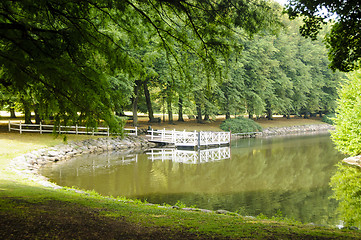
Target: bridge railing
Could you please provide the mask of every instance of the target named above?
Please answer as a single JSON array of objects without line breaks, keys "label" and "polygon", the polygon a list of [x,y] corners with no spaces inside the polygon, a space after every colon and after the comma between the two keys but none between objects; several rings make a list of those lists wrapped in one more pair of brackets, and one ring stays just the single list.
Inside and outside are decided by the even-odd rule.
[{"label": "bridge railing", "polygon": [[150,129],[148,131],[151,142],[152,141],[174,144],[177,146],[196,146],[200,147],[201,146],[214,145],[229,144],[231,140],[231,134],[228,132],[196,132],[198,131],[190,132],[182,131],[168,130],[162,129],[164,130],[156,130]]},{"label": "bridge railing", "polygon": [[200,145],[218,144],[222,144],[229,143],[231,139],[231,136],[229,132],[200,132]]}]

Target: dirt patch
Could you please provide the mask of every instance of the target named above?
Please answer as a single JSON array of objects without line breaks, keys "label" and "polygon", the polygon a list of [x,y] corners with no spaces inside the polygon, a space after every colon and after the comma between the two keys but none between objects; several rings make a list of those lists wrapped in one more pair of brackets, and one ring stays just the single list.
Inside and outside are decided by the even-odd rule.
[{"label": "dirt patch", "polygon": [[[0,211],[0,239],[210,239],[212,236],[201,236],[185,231],[177,231],[173,229],[165,227],[146,227],[136,223],[127,222],[122,216],[116,219],[100,215],[99,212],[107,209],[98,209],[89,208],[72,203],[51,200],[41,203],[32,203],[19,199],[6,199],[7,203],[12,203],[16,205],[15,211],[8,212]],[[226,239],[222,238],[217,237],[217,239]]]}]

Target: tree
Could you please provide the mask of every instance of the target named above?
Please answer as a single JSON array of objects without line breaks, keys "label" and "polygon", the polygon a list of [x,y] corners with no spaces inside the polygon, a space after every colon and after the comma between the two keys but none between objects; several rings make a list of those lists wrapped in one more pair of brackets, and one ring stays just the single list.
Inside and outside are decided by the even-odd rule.
[{"label": "tree", "polygon": [[[223,53],[232,50],[234,46],[228,41],[235,33],[235,26],[249,34],[254,34],[278,21],[267,1],[261,0],[246,1],[242,0],[233,1],[227,0],[214,1],[190,0],[178,0],[174,1],[162,0],[149,1],[133,0],[120,1],[108,0],[69,1],[61,0],[17,1],[5,0],[0,2],[0,66],[6,70],[9,78],[2,78],[0,83],[5,87],[12,86],[16,89],[25,85],[31,89],[36,84],[47,90],[41,93],[39,102],[43,103],[50,99],[53,105],[53,113],[57,119],[71,118],[78,122],[81,111],[81,121],[94,123],[101,118],[113,127],[118,126],[113,111],[117,108],[116,103],[117,94],[110,94],[112,87],[108,80],[120,74],[129,75],[129,79],[135,80],[143,70],[137,66],[137,62],[129,52],[147,43],[146,36],[153,35],[158,39],[159,46],[170,56],[176,58],[173,47],[174,42],[196,53],[201,60],[212,62],[211,48]],[[18,73],[27,78],[17,77]],[[144,34],[145,29],[149,34]]]},{"label": "tree", "polygon": [[360,63],[361,53],[361,38],[360,34],[361,24],[361,9],[359,1],[320,0],[316,1],[310,0],[289,0],[288,13],[291,18],[301,15],[304,15],[304,24],[300,29],[302,35],[316,39],[317,36],[320,30],[329,18],[334,18],[332,27],[330,33],[325,38],[326,43],[329,50],[329,57],[331,61],[330,67],[333,69],[337,69],[347,72],[361,67]]},{"label": "tree", "polygon": [[337,112],[335,120],[335,131],[331,132],[331,136],[336,145],[337,149],[346,154],[353,156],[360,155],[361,153],[361,131],[360,127],[361,117],[361,100],[360,96],[361,88],[361,70],[348,74],[348,79],[343,85],[339,93],[340,98],[339,98],[338,102]]}]

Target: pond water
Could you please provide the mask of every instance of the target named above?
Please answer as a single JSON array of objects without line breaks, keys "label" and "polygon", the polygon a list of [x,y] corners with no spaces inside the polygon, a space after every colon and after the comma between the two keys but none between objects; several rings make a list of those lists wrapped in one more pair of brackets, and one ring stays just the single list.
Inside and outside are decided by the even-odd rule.
[{"label": "pond water", "polygon": [[261,213],[269,217],[282,213],[283,216],[307,223],[336,225],[340,222],[336,211],[338,202],[329,198],[332,194],[329,184],[330,178],[336,170],[335,164],[345,157],[336,151],[328,135],[313,135],[307,136],[241,139],[232,142],[231,147],[227,147],[197,151],[164,149],[145,153],[107,153],[96,155],[85,155],[70,160],[49,165],[41,169],[41,173],[60,186],[75,186],[82,189],[94,190],[104,195],[123,196],[145,200],[152,203],[166,204],[174,204],[180,201],[188,206],[194,206],[213,210],[222,209],[239,212],[243,215],[257,216]]}]

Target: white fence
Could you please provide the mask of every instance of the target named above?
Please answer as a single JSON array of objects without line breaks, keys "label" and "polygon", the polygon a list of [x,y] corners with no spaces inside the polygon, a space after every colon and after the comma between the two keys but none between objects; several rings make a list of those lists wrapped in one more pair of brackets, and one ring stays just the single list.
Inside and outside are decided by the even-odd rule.
[{"label": "white fence", "polygon": [[[11,123],[9,120],[8,127],[8,131],[17,131],[21,134],[24,132],[33,132],[42,134],[45,133],[51,133],[55,132],[61,134],[80,134],[101,135],[105,135],[109,136],[115,134],[109,132],[109,127],[105,127],[91,128],[77,125],[73,126],[57,126],[55,129],[55,125],[35,124],[24,124],[20,122],[18,123]],[[137,136],[137,126],[133,129],[129,128],[124,128],[125,134],[129,135],[133,135]]]},{"label": "white fence", "polygon": [[153,161],[160,160],[164,161],[166,160],[170,160],[174,162],[177,162],[189,164],[195,164],[209,162],[218,161],[231,158],[230,147],[220,147],[222,148],[205,149],[207,150],[190,151],[174,149],[153,149],[147,153],[148,159]]},{"label": "white fence", "polygon": [[196,132],[198,131],[190,132],[182,131],[168,130],[162,129],[164,130],[147,130],[151,134],[146,136],[150,137],[150,141],[157,142],[172,144],[176,146],[196,146],[200,147],[201,146],[216,145],[229,144],[231,140],[231,136],[230,132]]}]

